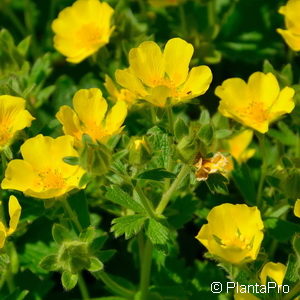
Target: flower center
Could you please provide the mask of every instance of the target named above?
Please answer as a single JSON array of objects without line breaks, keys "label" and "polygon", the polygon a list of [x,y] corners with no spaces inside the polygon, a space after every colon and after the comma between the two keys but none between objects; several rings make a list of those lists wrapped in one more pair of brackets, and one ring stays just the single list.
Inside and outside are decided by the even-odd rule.
[{"label": "flower center", "polygon": [[42,186],[44,190],[51,189],[60,189],[65,187],[65,181],[61,173],[57,170],[48,169],[46,170],[41,172],[40,171],[38,175],[40,179],[40,183],[38,184],[42,185]]},{"label": "flower center", "polygon": [[101,39],[101,36],[99,28],[95,23],[89,23],[82,26],[81,27],[77,32],[78,39],[81,45],[83,45],[87,47],[92,47],[100,43]]},{"label": "flower center", "polygon": [[9,141],[12,137],[12,135],[9,130],[8,126],[6,126],[2,124],[0,126],[0,146],[5,146]]},{"label": "flower center", "polygon": [[247,119],[251,120],[251,122],[261,123],[267,120],[268,118],[268,112],[264,107],[263,103],[254,101],[251,101],[249,105],[245,107],[240,109],[238,112],[238,116],[242,119]]},{"label": "flower center", "polygon": [[231,239],[227,239],[221,240],[221,247],[228,250],[239,251],[248,249],[249,251],[252,247],[252,241],[250,240],[238,231],[237,230],[236,235]]}]

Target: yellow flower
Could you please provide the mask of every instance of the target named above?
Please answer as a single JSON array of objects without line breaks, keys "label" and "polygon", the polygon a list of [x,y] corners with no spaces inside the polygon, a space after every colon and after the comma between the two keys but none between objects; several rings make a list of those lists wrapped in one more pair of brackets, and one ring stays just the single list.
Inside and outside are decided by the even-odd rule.
[{"label": "yellow flower", "polygon": [[228,146],[228,150],[232,156],[233,157],[240,163],[247,161],[250,158],[255,154],[255,149],[247,149],[252,140],[253,136],[253,131],[248,129],[241,132],[231,138],[227,140]]},{"label": "yellow flower", "polygon": [[172,6],[176,6],[185,1],[183,0],[148,0],[149,4],[155,7],[163,7]]},{"label": "yellow flower", "polygon": [[233,204],[226,203],[215,207],[210,211],[207,218],[209,224],[203,225],[196,238],[205,246],[212,255],[221,260],[234,264],[239,264],[249,262],[255,260],[258,254],[263,237],[263,231],[264,226],[261,217],[260,212],[257,207],[249,207],[244,204],[233,205]]},{"label": "yellow flower", "polygon": [[51,137],[44,136],[40,134],[25,141],[21,148],[21,153],[24,160],[16,159],[9,162],[1,186],[4,189],[13,189],[18,190],[29,196],[45,199],[61,196],[75,188],[79,188],[79,182],[84,172],[82,168],[78,166],[73,166],[64,162],[62,158],[69,156],[78,156],[77,152],[73,147],[74,139],[70,136],[63,136],[55,139]]},{"label": "yellow flower", "polygon": [[236,120],[237,121],[262,133],[266,133],[270,123],[286,113],[290,113],[294,108],[295,104],[293,98],[295,91],[291,87],[286,87],[281,90],[280,89],[277,79],[272,73],[265,74],[261,72],[254,72],[249,78],[248,83],[239,78],[233,78],[225,80],[222,85],[217,87],[215,91],[216,95],[221,98],[219,106],[219,111],[225,116]]},{"label": "yellow flower", "polygon": [[105,81],[104,85],[110,96],[110,99],[115,102],[120,101],[118,100],[125,101],[128,107],[132,106],[137,100],[137,99],[136,95],[127,89],[121,88],[122,89],[118,89],[111,78],[107,75],[105,77]]},{"label": "yellow flower", "polygon": [[269,262],[265,264],[260,274],[260,279],[262,284],[265,285],[266,285],[267,281],[267,277],[268,277],[273,280],[278,284],[276,285],[282,285],[284,277],[285,277],[286,269],[287,269],[286,266],[281,263],[277,263]]},{"label": "yellow flower", "polygon": [[77,144],[80,145],[83,134],[88,134],[94,141],[105,142],[109,137],[122,131],[123,127],[121,127],[127,115],[127,107],[124,101],[119,100],[106,115],[108,105],[106,101],[102,96],[102,91],[96,88],[90,89],[82,89],[76,92],[73,98],[73,104],[74,110],[68,106],[65,105],[61,107],[59,111],[56,115],[57,118],[63,126],[64,134],[74,136]]},{"label": "yellow flower", "polygon": [[143,42],[136,48],[131,49],[129,53],[129,68],[122,70],[117,70],[115,75],[118,83],[133,93],[140,99],[146,100],[156,106],[163,107],[167,105],[167,99],[170,98],[170,104],[174,105],[179,103],[196,97],[205,93],[209,87],[212,80],[212,73],[208,66],[202,66],[194,67],[189,72],[189,64],[193,54],[194,49],[192,45],[179,38],[173,38],[167,42],[163,52],[155,42],[149,41]]},{"label": "yellow flower", "polygon": [[17,227],[21,213],[21,207],[16,197],[14,196],[10,196],[8,206],[9,204],[9,215],[10,219],[9,224],[9,228],[6,228],[6,227],[0,219],[0,250],[4,245],[5,241],[7,237],[14,233]]},{"label": "yellow flower", "polygon": [[300,1],[298,0],[289,0],[285,6],[280,7],[279,12],[280,14],[284,15],[285,21],[286,30],[281,29],[277,29],[277,31],[283,38],[290,48],[295,51],[300,51]]},{"label": "yellow flower", "polygon": [[203,158],[201,157],[195,165],[196,169],[196,179],[199,181],[204,181],[208,179],[209,174],[217,173],[221,173],[222,175],[226,176],[228,172],[231,168],[231,162],[222,153],[218,152],[217,152],[210,158]]},{"label": "yellow flower", "polygon": [[94,53],[109,42],[110,36],[113,30],[111,26],[111,18],[114,11],[106,2],[101,3],[99,0],[78,0],[73,3],[73,5],[64,9],[59,13],[58,18],[53,21],[52,28],[55,34],[54,39],[54,47],[65,56],[67,57],[67,61],[74,63],[78,63]]},{"label": "yellow flower", "polygon": [[294,207],[294,213],[296,217],[300,218],[300,199],[297,199]]},{"label": "yellow flower", "polygon": [[25,108],[25,101],[23,98],[6,95],[1,95],[0,98],[0,150],[5,147],[10,145],[16,133],[17,132],[31,125],[31,123],[34,118]]}]

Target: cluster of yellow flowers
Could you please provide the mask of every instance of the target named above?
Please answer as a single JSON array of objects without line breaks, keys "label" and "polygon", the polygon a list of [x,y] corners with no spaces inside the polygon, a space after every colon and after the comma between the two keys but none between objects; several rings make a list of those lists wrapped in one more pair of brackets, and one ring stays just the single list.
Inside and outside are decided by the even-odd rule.
[{"label": "cluster of yellow flowers", "polygon": [[[162,107],[177,105],[204,94],[208,89],[212,80],[212,71],[206,66],[189,67],[194,50],[193,46],[179,37],[168,40],[163,50],[153,41],[144,42],[129,51],[129,68],[121,70],[115,72],[116,81],[123,88],[118,88],[111,78],[107,76],[105,85],[115,105],[108,111],[108,104],[98,88],[78,90],[73,99],[73,109],[68,106],[62,106],[56,116],[63,127],[64,136],[56,138],[38,135],[25,141],[21,148],[22,159],[15,159],[9,162],[1,185],[2,189],[12,189],[20,191],[29,196],[44,199],[59,197],[79,186],[80,180],[85,171],[78,165],[70,165],[62,161],[64,157],[79,156],[78,152],[82,144],[82,136],[86,134],[95,142],[106,143],[111,136],[120,133],[129,108],[139,100],[144,100],[155,106]],[[295,91],[290,87],[280,88],[276,77],[270,73],[256,72],[249,77],[248,83],[239,78],[229,78],[216,88],[215,93],[220,99],[219,112],[226,117],[233,119],[247,127],[262,133],[266,133],[271,123],[283,115],[292,111],[295,105],[293,98]],[[258,208],[245,205],[223,204],[212,209],[208,216],[208,223],[201,228],[197,238],[214,256],[233,264],[245,263],[256,259],[263,239],[263,224]],[[57,50],[67,57],[68,62],[79,63],[108,43],[114,28],[110,23],[114,11],[107,3],[96,0],[78,0],[70,7],[65,8],[53,22],[52,27],[55,34],[54,45]],[[25,108],[25,99],[2,94],[0,98],[0,150],[11,144],[17,132],[29,126],[34,119]],[[300,29],[299,22],[300,0],[290,0],[287,5],[280,9],[280,13],[285,14],[287,30],[278,30],[293,50],[300,50]],[[245,161],[254,155],[255,149],[247,149],[252,139],[253,131],[247,128],[227,141],[228,149],[232,156],[239,162]],[[198,166],[198,180],[205,180],[210,173],[231,169],[221,153],[216,153],[210,160],[201,159]],[[0,221],[0,247],[4,245],[5,238],[16,229],[21,209],[16,198],[12,196],[9,202],[10,225],[8,230]],[[177,5],[180,1],[148,1],[154,5]],[[268,272],[264,269],[260,278],[264,281]],[[280,281],[277,275],[272,275],[276,281]]]}]

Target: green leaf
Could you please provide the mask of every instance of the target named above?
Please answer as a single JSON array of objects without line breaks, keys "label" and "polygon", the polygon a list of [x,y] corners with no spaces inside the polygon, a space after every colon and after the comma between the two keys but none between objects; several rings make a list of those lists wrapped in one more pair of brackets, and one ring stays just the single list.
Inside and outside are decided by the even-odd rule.
[{"label": "green leaf", "polygon": [[143,207],[135,200],[120,188],[121,187],[116,186],[112,186],[107,189],[106,198],[111,201],[125,208],[130,209],[134,211],[139,213],[143,213],[145,211]]},{"label": "green leaf", "polygon": [[128,239],[137,234],[142,228],[146,219],[145,215],[137,214],[133,215],[116,218],[112,220],[112,224],[111,231],[114,232],[115,237],[118,237],[124,234],[125,234],[125,238]]},{"label": "green leaf", "polygon": [[228,193],[228,189],[227,185],[228,183],[228,179],[222,175],[218,173],[213,173],[215,174],[210,174],[207,180],[206,179],[206,183],[209,189],[213,194],[217,193],[218,194],[222,194],[227,195]]},{"label": "green leaf", "polygon": [[189,129],[185,122],[180,118],[178,118],[175,123],[174,127],[174,131],[176,139],[179,140],[185,136],[188,135],[189,131]]},{"label": "green leaf", "polygon": [[275,72],[274,68],[270,62],[269,60],[264,60],[263,67],[263,72],[265,73],[269,73],[269,72],[273,73]]},{"label": "green leaf", "polygon": [[52,254],[43,258],[39,264],[40,267],[48,271],[54,271],[59,269],[59,267],[57,263],[57,256],[56,254]]},{"label": "green leaf", "polygon": [[96,231],[95,233],[95,228],[91,226],[90,226],[81,232],[79,237],[81,241],[89,243],[92,243],[95,237]]},{"label": "green leaf", "polygon": [[163,168],[155,168],[157,169],[148,170],[144,172],[139,174],[137,177],[139,179],[146,179],[158,181],[164,180],[166,178],[175,178],[176,176],[176,175],[170,172],[169,172]]},{"label": "green leaf", "polygon": [[268,218],[264,221],[265,227],[271,235],[272,237],[281,242],[285,242],[288,241],[293,237],[295,233],[300,233],[300,225],[287,221],[275,218]]},{"label": "green leaf", "polygon": [[231,173],[232,177],[233,180],[236,186],[245,200],[247,204],[251,205],[255,205],[256,203],[256,191],[255,184],[251,175],[249,168],[246,164],[240,164],[234,160],[234,168]]},{"label": "green leaf", "polygon": [[37,275],[41,274],[42,275],[47,273],[39,264],[44,257],[50,254],[54,254],[58,248],[54,247],[54,242],[51,247],[47,245],[41,241],[39,241],[35,243],[27,243],[25,246],[24,252],[20,253],[18,252],[20,260],[20,263],[24,269],[29,269],[29,270]]},{"label": "green leaf", "polygon": [[209,145],[212,141],[214,133],[213,127],[209,124],[204,124],[200,129],[198,133],[198,136],[199,138],[204,144]]},{"label": "green leaf", "polygon": [[232,134],[232,130],[224,129],[219,129],[221,130],[217,130],[215,133],[216,140],[217,139],[224,139],[230,137]]},{"label": "green leaf", "polygon": [[63,160],[66,163],[70,165],[74,165],[73,166],[79,165],[79,157],[73,156],[66,156],[68,157],[64,157]]},{"label": "green leaf", "polygon": [[104,265],[103,264],[99,259],[95,257],[91,257],[90,260],[90,268],[89,266],[88,271],[93,272],[99,271],[103,269]]},{"label": "green leaf", "polygon": [[20,290],[18,287],[17,290],[16,290],[11,294],[5,297],[3,300],[22,300],[26,298],[26,297],[29,293],[29,291],[27,290],[20,291]]},{"label": "green leaf", "polygon": [[54,224],[52,228],[52,234],[53,238],[57,244],[61,244],[66,240],[71,240],[76,237],[75,236],[75,235],[65,227],[59,224]]},{"label": "green leaf", "polygon": [[296,284],[299,280],[299,276],[298,272],[299,268],[299,263],[296,256],[294,254],[290,254],[288,259],[287,268],[283,282],[283,285],[288,285],[291,289],[295,283]]},{"label": "green leaf", "polygon": [[168,217],[168,221],[175,229],[179,229],[183,227],[184,225],[185,224],[191,220],[196,209],[198,202],[193,199],[192,195],[188,194],[187,196],[181,197],[176,198],[176,199],[168,208],[168,215],[165,215]]},{"label": "green leaf", "polygon": [[72,274],[71,272],[65,271],[62,273],[61,280],[62,284],[64,288],[64,289],[68,291],[72,289],[76,286],[78,279],[78,274]]},{"label": "green leaf", "polygon": [[78,218],[78,220],[83,228],[87,228],[90,224],[90,218],[86,196],[83,190],[82,190],[78,192],[69,196],[67,200],[72,209],[74,210]]},{"label": "green leaf", "polygon": [[201,125],[205,125],[210,123],[210,115],[208,110],[204,109],[205,110],[202,110],[199,121]]},{"label": "green leaf", "polygon": [[20,42],[17,46],[17,48],[19,52],[22,56],[26,56],[27,53],[31,42],[31,36],[28,36]]},{"label": "green leaf", "polygon": [[167,243],[169,239],[169,229],[164,225],[162,223],[151,218],[148,222],[146,229],[146,234],[150,240],[158,250],[162,251],[166,253],[167,251]]}]

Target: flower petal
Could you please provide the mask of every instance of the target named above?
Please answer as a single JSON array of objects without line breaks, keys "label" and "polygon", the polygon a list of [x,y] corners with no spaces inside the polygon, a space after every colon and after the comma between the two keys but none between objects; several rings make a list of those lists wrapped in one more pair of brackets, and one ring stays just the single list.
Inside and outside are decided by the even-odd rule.
[{"label": "flower petal", "polygon": [[269,114],[270,121],[274,121],[275,120],[282,115],[286,113],[290,113],[294,108],[295,107],[295,103],[293,98],[295,93],[295,89],[288,87],[286,87],[282,90],[281,90],[277,100],[274,103],[270,110],[270,116]]},{"label": "flower petal", "polygon": [[191,69],[186,82],[184,84],[181,90],[181,92],[187,95],[185,98],[186,99],[192,98],[196,97],[205,93],[209,87],[211,82],[212,82],[212,73],[209,67],[205,66],[199,66]]},{"label": "flower petal", "polygon": [[82,89],[76,92],[73,98],[73,103],[74,109],[78,115],[79,119],[84,123],[84,125],[88,127],[97,125],[98,127],[102,122],[107,110],[107,101],[103,98],[101,90],[96,88],[92,88],[90,89]]},{"label": "flower petal", "polygon": [[142,82],[150,87],[155,87],[162,78],[164,74],[164,70],[163,55],[159,46],[155,42],[147,41],[142,43],[136,48],[131,49],[129,53],[129,59],[130,67],[134,73]]},{"label": "flower petal", "polygon": [[68,106],[64,105],[65,106],[61,106],[59,111],[57,112],[56,117],[63,126],[63,132],[67,135],[71,135],[78,139],[76,140],[81,140],[82,132],[80,126],[80,122],[78,117],[74,110],[72,109]]},{"label": "flower petal", "polygon": [[176,86],[181,85],[186,79],[188,75],[189,68],[189,64],[193,54],[194,50],[193,46],[185,41],[179,38],[173,38],[168,41],[164,49],[163,55],[165,64],[165,71],[172,82]]},{"label": "flower petal", "polygon": [[112,107],[107,116],[105,122],[105,127],[106,131],[110,134],[114,134],[119,132],[122,125],[126,117],[127,113],[127,106],[125,102],[126,101],[117,101],[117,103]]},{"label": "flower petal", "polygon": [[24,192],[25,191],[30,188],[41,189],[38,185],[39,180],[38,176],[34,172],[32,166],[27,162],[23,160],[16,159],[9,162],[6,169],[5,173],[5,177],[1,184],[2,189],[12,189]]},{"label": "flower petal", "polygon": [[9,199],[9,213],[10,219],[9,224],[9,228],[7,232],[7,235],[11,235],[16,229],[18,224],[21,213],[21,207],[16,197],[12,195]]},{"label": "flower petal", "polygon": [[277,29],[277,31],[283,38],[290,48],[295,51],[300,51],[300,32],[299,35],[294,34],[290,31],[289,30]]},{"label": "flower petal", "polygon": [[117,70],[115,74],[116,80],[119,84],[133,93],[139,98],[143,98],[148,94],[145,89],[140,80],[131,72],[130,73],[130,69],[126,69],[122,70]]},{"label": "flower petal", "polygon": [[248,84],[250,95],[250,97],[255,100],[254,101],[258,103],[262,103],[265,109],[267,109],[272,106],[275,101],[277,98],[280,91],[279,85],[277,80],[275,76],[271,73],[263,74],[265,73],[259,72],[255,72],[249,77]]}]

